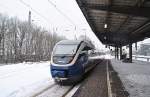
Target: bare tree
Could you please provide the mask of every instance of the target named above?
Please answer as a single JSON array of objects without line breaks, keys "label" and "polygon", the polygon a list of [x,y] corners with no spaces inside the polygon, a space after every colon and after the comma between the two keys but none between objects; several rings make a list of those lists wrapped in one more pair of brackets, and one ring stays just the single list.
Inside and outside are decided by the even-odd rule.
[{"label": "bare tree", "polygon": [[16,18],[10,18],[6,16],[2,15],[0,15],[0,48],[2,43],[3,49],[0,49],[0,51],[4,51],[3,52],[1,55],[5,58],[3,60],[1,57],[1,60],[8,62],[17,62],[28,61],[32,61],[49,60],[50,58],[51,52],[55,43],[65,38],[63,37],[61,37],[56,34],[57,33],[51,34],[50,30],[49,32],[44,29],[35,25],[29,25],[28,22],[24,21],[21,21]]}]

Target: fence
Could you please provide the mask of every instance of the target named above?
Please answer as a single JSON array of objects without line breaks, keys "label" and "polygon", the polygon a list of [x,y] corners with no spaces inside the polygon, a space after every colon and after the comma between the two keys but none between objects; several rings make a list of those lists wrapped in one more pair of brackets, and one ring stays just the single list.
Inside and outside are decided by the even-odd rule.
[{"label": "fence", "polygon": [[150,62],[150,56],[146,56],[138,55],[133,55],[132,57],[136,60],[138,60]]}]

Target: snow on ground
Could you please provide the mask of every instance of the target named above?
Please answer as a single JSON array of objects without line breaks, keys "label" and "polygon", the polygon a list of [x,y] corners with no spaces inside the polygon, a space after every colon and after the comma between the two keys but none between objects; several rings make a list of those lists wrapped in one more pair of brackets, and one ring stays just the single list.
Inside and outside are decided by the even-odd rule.
[{"label": "snow on ground", "polygon": [[133,55],[133,59],[137,60],[150,62],[150,56],[138,55]]},{"label": "snow on ground", "polygon": [[148,62],[139,61],[135,61],[132,63],[124,63],[120,61],[114,60],[115,59],[111,60],[113,66],[116,71],[118,72],[121,79],[122,80],[125,87],[130,94],[130,97],[150,97],[150,63]]},{"label": "snow on ground", "polygon": [[100,56],[96,55],[98,56],[89,57],[89,59],[113,59],[115,57],[110,55],[110,54],[107,54],[103,55],[98,55]]},{"label": "snow on ground", "polygon": [[113,59],[115,57],[109,54],[105,54],[107,55],[104,55],[104,59]]},{"label": "snow on ground", "polygon": [[50,62],[39,62],[31,63],[33,62],[25,63],[26,62],[22,63],[8,65],[4,65],[0,66],[0,97],[29,97],[41,91],[47,87],[54,83],[50,74]]},{"label": "snow on ground", "polygon": [[[51,88],[45,91],[41,94],[35,97],[65,97],[63,95],[73,86],[69,85],[68,86],[66,85],[67,86],[62,86],[58,84],[55,85]],[[71,97],[71,96],[70,95],[70,97]]]}]

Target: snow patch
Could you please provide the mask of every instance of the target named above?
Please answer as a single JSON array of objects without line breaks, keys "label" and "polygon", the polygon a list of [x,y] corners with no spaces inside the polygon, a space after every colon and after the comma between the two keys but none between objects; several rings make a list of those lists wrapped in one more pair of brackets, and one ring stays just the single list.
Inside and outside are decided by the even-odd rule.
[{"label": "snow patch", "polygon": [[137,83],[143,85],[150,85],[150,75],[143,75],[131,74],[133,75],[129,75],[125,77],[130,81],[134,83]]},{"label": "snow patch", "polygon": [[27,62],[19,63],[15,64],[5,65],[0,66],[0,97],[29,97],[41,91],[49,86],[54,83],[54,82],[51,76],[50,71],[50,62],[48,61],[46,62]]},{"label": "snow patch", "polygon": [[133,63],[124,63],[120,61],[116,60],[111,60],[111,62],[115,70],[118,72],[119,76],[121,79],[123,83],[123,84],[128,92],[129,92],[130,96],[131,97],[150,97],[150,82],[149,84],[150,80],[150,66],[149,62],[140,61],[134,60]]},{"label": "snow patch", "polygon": [[111,54],[107,54],[105,55],[101,55],[97,56],[89,57],[89,59],[113,59],[115,57],[110,55]]}]

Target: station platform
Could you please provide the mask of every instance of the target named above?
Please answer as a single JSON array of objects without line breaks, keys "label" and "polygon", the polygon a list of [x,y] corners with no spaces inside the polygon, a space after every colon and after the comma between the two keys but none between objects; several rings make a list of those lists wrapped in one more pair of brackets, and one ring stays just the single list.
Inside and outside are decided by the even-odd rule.
[{"label": "station platform", "polygon": [[106,65],[108,64],[109,70],[108,69],[109,74],[111,89],[111,96],[114,97],[150,97],[150,62],[146,62],[142,61],[133,60],[133,63],[125,63],[119,60],[113,59],[107,60],[103,59],[105,60],[101,60],[97,66],[90,72],[87,78],[86,77],[83,83],[73,96],[74,97],[110,97],[109,94],[108,90],[107,77]]},{"label": "station platform", "polygon": [[130,97],[150,97],[150,62],[143,61],[133,60],[133,62],[131,63],[125,63],[119,60],[112,59],[111,62],[114,69],[118,74],[118,75],[121,80],[123,84],[125,89],[127,90],[130,95]]},{"label": "station platform", "polygon": [[[121,81],[117,75],[117,74],[114,70],[111,64],[111,62],[112,61],[108,60],[102,59],[104,60],[100,60],[96,67],[90,72],[87,78],[86,77],[83,83],[80,87],[75,93],[72,97],[110,97],[110,94],[112,97],[116,96],[114,97],[128,97],[128,95],[127,90],[126,92],[123,86]],[[109,81],[111,85],[110,87],[108,85],[108,81]],[[109,88],[111,88],[112,88],[112,90],[110,93]],[[111,79],[109,80],[108,80],[108,76]],[[108,70],[107,68],[108,66]],[[109,76],[108,75],[109,72]]]}]

